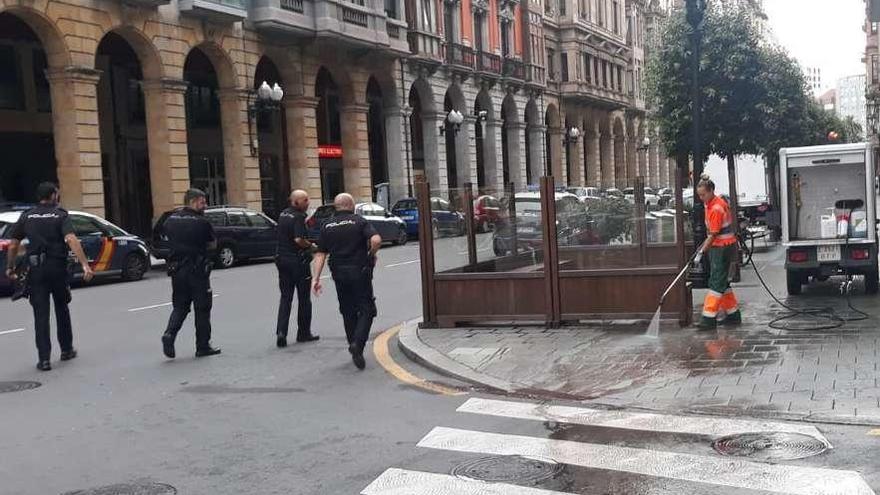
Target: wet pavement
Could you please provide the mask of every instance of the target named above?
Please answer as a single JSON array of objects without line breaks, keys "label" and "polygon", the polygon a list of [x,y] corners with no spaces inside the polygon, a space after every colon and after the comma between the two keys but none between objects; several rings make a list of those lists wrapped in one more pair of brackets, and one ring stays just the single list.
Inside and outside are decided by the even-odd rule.
[{"label": "wet pavement", "polygon": [[[674,412],[693,412],[880,425],[880,387],[877,381],[880,340],[877,315],[880,311],[877,298],[864,295],[860,282],[856,282],[851,300],[854,307],[871,315],[867,320],[842,324],[838,329],[810,330],[815,325],[826,325],[834,321],[805,315],[781,323],[799,330],[779,330],[768,327],[769,322],[788,312],[764,293],[751,266],[743,270],[743,282],[736,285],[746,324],[705,333],[671,324],[663,326],[659,340],[644,336],[644,322],[627,325],[604,323],[556,328],[502,326],[490,328],[418,329],[417,338],[436,358],[433,367],[440,369],[449,363],[467,371],[464,378],[509,391],[545,398],[563,398],[608,405]],[[801,307],[833,307],[844,319],[856,316],[838,293],[839,278],[806,289],[804,296],[783,300],[786,304]],[[783,250],[776,248],[755,256],[755,265],[776,294],[784,294]],[[695,307],[699,307],[703,294],[695,291]],[[432,364],[430,356],[422,361]]]}]

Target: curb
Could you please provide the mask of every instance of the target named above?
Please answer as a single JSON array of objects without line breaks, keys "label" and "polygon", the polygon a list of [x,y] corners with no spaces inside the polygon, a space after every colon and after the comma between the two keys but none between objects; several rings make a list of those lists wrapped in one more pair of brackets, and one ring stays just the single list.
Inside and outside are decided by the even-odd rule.
[{"label": "curb", "polygon": [[632,410],[663,414],[678,414],[723,417],[735,417],[800,422],[818,424],[828,424],[852,426],[880,426],[880,418],[843,416],[819,413],[814,414],[753,409],[741,410],[720,410],[715,408],[695,406],[683,408],[652,408],[635,405],[621,405],[583,397],[563,397],[551,391],[530,389],[523,385],[502,380],[474,370],[450,358],[441,352],[423,342],[420,338],[418,325],[421,319],[404,322],[398,336],[398,346],[405,356],[418,364],[436,372],[476,386],[488,392],[541,400],[552,400],[556,399],[573,400],[592,407],[614,410]]},{"label": "curb", "polygon": [[409,359],[435,372],[475,385],[507,394],[513,393],[522,388],[521,386],[483,374],[463,365],[424,343],[418,336],[418,325],[421,320],[412,320],[403,324],[398,336],[398,347]]}]

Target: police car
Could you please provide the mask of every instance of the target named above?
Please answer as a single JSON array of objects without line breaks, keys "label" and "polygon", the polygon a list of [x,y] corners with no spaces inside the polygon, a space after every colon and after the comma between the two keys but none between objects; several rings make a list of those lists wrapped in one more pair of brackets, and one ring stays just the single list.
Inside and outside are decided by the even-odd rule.
[{"label": "police car", "polygon": [[[69,211],[70,218],[75,233],[81,243],[86,256],[95,272],[95,277],[118,277],[126,281],[140,280],[152,265],[148,248],[144,241],[102,218],[88,213],[77,211]],[[13,226],[27,207],[18,206],[0,212],[0,266],[5,268],[8,249],[11,242],[10,236]],[[11,292],[12,283],[5,275],[4,269],[0,273],[0,292]],[[82,272],[80,266],[72,261],[74,279],[81,278]],[[19,255],[23,255],[24,249],[19,249]]]}]

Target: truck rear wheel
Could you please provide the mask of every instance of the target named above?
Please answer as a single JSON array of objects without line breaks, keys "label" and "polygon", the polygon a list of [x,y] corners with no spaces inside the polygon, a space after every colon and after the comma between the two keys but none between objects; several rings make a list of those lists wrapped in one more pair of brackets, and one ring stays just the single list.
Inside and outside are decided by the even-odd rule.
[{"label": "truck rear wheel", "polygon": [[802,292],[802,286],[805,278],[798,273],[791,271],[786,271],[787,290],[788,294],[792,296],[800,295]]}]

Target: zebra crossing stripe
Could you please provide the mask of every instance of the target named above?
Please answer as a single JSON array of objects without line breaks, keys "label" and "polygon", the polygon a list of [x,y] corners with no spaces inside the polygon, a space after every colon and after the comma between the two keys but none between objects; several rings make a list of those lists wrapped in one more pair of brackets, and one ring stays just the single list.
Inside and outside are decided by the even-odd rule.
[{"label": "zebra crossing stripe", "polygon": [[378,478],[361,492],[361,495],[437,495],[444,494],[467,495],[574,495],[567,493],[500,483],[489,483],[446,475],[392,468],[387,470]]},{"label": "zebra crossing stripe", "polygon": [[874,495],[873,491],[857,472],[849,471],[758,463],[729,458],[704,456],[540,438],[524,436],[490,433],[442,427],[436,427],[418,443],[418,447],[491,455],[518,455],[526,457],[550,458],[557,462],[571,465],[700,483],[794,495]]},{"label": "zebra crossing stripe", "polygon": [[717,437],[746,433],[781,432],[808,435],[830,446],[828,441],[815,426],[751,420],[688,416],[681,416],[596,409],[476,398],[471,398],[459,407],[456,411],[492,416],[541,421],[551,421],[580,425],[646,431],[702,435]]}]

